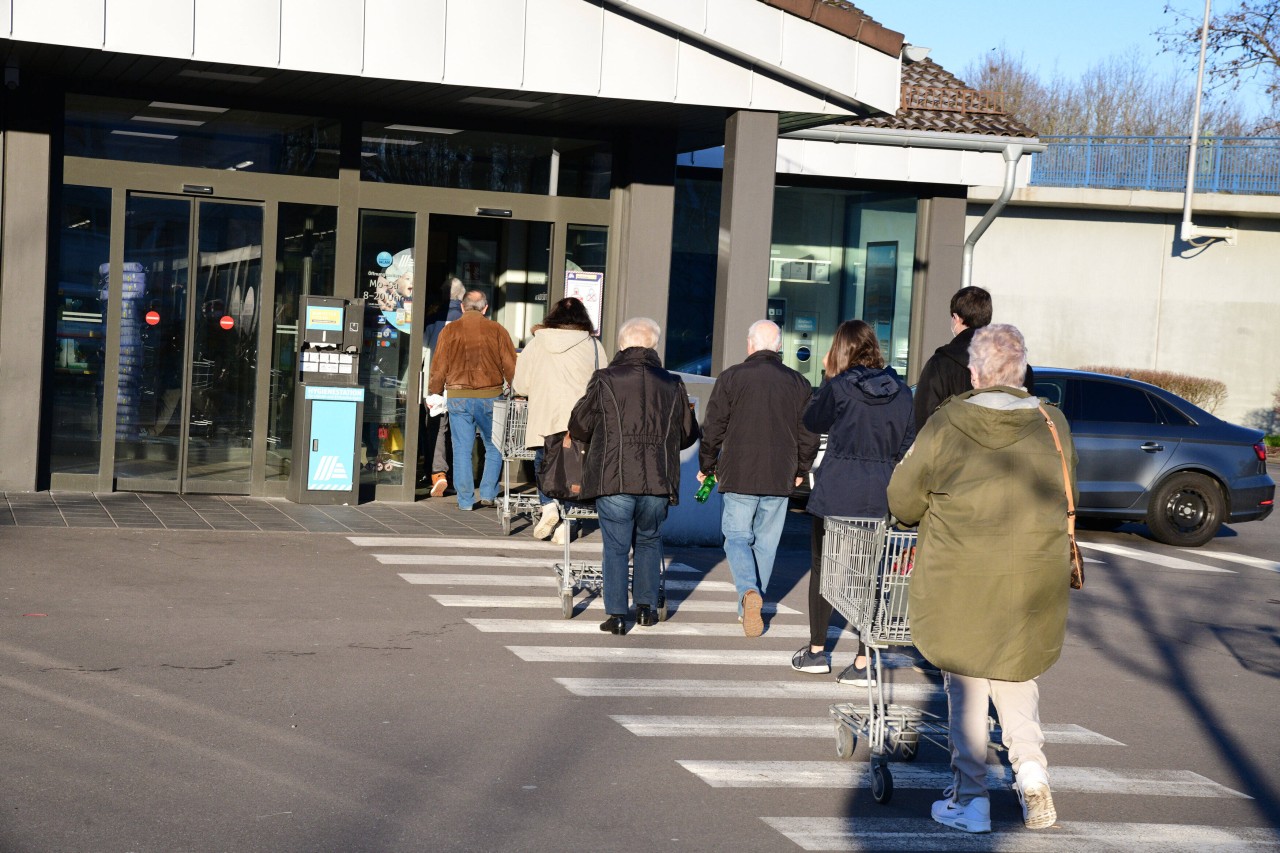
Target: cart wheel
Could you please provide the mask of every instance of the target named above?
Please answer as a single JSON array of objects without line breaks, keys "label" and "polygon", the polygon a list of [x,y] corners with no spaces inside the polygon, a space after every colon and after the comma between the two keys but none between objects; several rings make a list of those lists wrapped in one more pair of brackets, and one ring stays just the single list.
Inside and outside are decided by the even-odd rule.
[{"label": "cart wheel", "polygon": [[899,744],[898,750],[900,759],[904,762],[913,762],[916,758],[918,754],[918,744],[903,742]]},{"label": "cart wheel", "polygon": [[561,592],[561,605],[562,615],[564,619],[568,619],[572,618],[574,611],[574,597],[572,592]]},{"label": "cart wheel", "polygon": [[844,724],[838,722],[836,725],[836,751],[837,757],[843,760],[848,760],[853,756],[856,746],[856,737],[851,729]]},{"label": "cart wheel", "polygon": [[666,621],[669,615],[666,598],[664,596],[660,596],[658,600],[657,609],[657,613],[659,621]]},{"label": "cart wheel", "polygon": [[878,804],[887,804],[892,797],[893,791],[892,774],[887,765],[880,763],[873,763],[872,768],[871,788],[873,797]]}]

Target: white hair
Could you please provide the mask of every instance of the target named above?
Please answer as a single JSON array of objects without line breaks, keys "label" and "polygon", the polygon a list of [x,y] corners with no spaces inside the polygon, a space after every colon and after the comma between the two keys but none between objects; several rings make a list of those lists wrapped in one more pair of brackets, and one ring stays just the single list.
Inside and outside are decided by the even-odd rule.
[{"label": "white hair", "polygon": [[657,322],[647,317],[635,317],[624,322],[618,331],[617,340],[618,349],[622,350],[633,347],[655,348],[661,336],[661,329]]},{"label": "white hair", "polygon": [[747,339],[755,351],[767,351],[776,352],[781,349],[781,332],[777,324],[766,319],[757,321],[748,328]]},{"label": "white hair", "polygon": [[990,387],[998,385],[1013,387],[1023,387],[1027,366],[1027,352],[1024,338],[1016,327],[1006,324],[992,324],[976,330],[969,347],[969,364],[978,377],[976,387]]},{"label": "white hair", "polygon": [[464,283],[457,276],[450,276],[448,280],[449,292],[449,296],[450,300],[459,300],[463,299],[466,293],[466,289]]},{"label": "white hair", "polygon": [[483,292],[474,290],[465,292],[461,305],[463,311],[468,311],[483,312],[489,305],[487,298]]}]

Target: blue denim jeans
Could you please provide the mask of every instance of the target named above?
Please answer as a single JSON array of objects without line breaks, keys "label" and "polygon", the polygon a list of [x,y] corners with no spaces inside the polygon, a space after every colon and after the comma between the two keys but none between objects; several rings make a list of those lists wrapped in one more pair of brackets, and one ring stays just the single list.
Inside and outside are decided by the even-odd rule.
[{"label": "blue denim jeans", "polygon": [[725,553],[728,559],[737,594],[739,615],[742,615],[742,599],[746,592],[754,590],[762,595],[767,588],[772,574],[777,548],[785,522],[788,498],[780,496],[761,496],[723,493],[722,529]]},{"label": "blue denim jeans", "polygon": [[537,493],[540,506],[544,506],[552,502],[552,499],[543,493],[540,488],[539,479],[545,452],[544,447],[538,447],[535,451],[533,462],[533,468],[535,479],[535,486],[538,486]]},{"label": "blue denim jeans", "polygon": [[450,397],[447,402],[453,448],[453,475],[458,504],[461,509],[470,509],[476,500],[474,477],[471,457],[475,433],[479,432],[483,440],[485,457],[479,492],[480,500],[496,501],[502,467],[501,453],[492,440],[492,431],[494,398],[478,398]]},{"label": "blue denim jeans", "polygon": [[656,609],[662,552],[660,529],[667,515],[669,503],[667,496],[632,495],[622,494],[597,497],[596,506],[604,546],[602,568],[605,611],[611,615],[626,615],[628,611],[628,554],[634,549],[634,564],[631,593],[636,605],[647,605]]}]

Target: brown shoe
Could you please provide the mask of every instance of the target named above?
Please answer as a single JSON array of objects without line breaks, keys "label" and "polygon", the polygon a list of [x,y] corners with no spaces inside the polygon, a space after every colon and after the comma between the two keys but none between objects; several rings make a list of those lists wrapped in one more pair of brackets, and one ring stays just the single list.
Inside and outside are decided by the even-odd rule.
[{"label": "brown shoe", "polygon": [[445,473],[434,473],[432,476],[432,484],[429,496],[438,498],[443,496],[448,486],[447,479]]},{"label": "brown shoe", "polygon": [[745,637],[758,637],[762,635],[764,626],[761,612],[763,604],[761,595],[754,590],[750,590],[744,594],[742,602],[743,606],[743,626]]}]

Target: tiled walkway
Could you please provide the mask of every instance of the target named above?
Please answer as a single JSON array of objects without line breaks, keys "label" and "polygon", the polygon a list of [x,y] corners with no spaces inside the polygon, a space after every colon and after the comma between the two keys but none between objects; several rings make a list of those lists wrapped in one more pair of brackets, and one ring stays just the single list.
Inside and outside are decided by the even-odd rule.
[{"label": "tiled walkway", "polygon": [[[453,497],[422,500],[412,503],[373,502],[356,506],[311,506],[273,498],[133,493],[34,492],[30,493],[0,493],[0,526],[43,527],[356,533],[375,534],[416,534],[438,536],[503,536],[500,520],[495,509],[460,512]],[[512,532],[524,529],[530,520],[523,515],[512,518]]]}]

